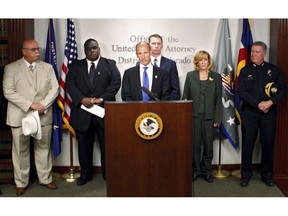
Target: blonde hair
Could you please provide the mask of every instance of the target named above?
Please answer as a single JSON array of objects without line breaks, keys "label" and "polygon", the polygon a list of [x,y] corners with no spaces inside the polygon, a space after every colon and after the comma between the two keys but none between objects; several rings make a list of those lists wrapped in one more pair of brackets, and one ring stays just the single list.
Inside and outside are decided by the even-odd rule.
[{"label": "blonde hair", "polygon": [[208,66],[207,68],[208,72],[212,71],[213,69],[212,60],[210,55],[207,51],[203,50],[199,50],[194,56],[194,61],[193,61],[195,69],[198,71],[199,71],[198,63],[204,58],[207,58],[208,60]]}]

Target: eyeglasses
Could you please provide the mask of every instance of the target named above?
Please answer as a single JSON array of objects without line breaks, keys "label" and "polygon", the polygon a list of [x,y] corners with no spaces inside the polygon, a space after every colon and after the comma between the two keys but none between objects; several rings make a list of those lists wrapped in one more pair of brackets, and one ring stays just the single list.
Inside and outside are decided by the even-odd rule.
[{"label": "eyeglasses", "polygon": [[36,48],[22,48],[24,49],[31,50],[29,51],[35,52],[36,50],[39,51],[41,49],[38,47]]}]

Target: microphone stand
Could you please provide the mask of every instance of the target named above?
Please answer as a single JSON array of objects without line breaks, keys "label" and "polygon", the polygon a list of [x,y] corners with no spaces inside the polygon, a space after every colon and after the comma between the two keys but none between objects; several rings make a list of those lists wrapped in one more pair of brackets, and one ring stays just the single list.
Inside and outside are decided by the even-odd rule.
[{"label": "microphone stand", "polygon": [[143,86],[141,87],[144,92],[152,99],[155,101],[159,101],[159,100],[156,95],[157,94],[155,94],[146,88],[146,87]]},{"label": "microphone stand", "polygon": [[224,170],[222,170],[221,161],[221,153],[222,137],[222,124],[219,128],[219,159],[218,166],[217,170],[213,170],[212,173],[212,175],[216,178],[220,178],[220,179],[228,177],[231,174],[228,171]]}]

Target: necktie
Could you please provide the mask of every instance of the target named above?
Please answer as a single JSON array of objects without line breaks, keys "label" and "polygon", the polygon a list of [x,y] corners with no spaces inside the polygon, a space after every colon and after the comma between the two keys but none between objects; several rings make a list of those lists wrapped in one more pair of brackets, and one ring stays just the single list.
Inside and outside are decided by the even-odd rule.
[{"label": "necktie", "polygon": [[33,64],[29,65],[29,71],[31,76],[33,77],[33,65],[31,65]]},{"label": "necktie", "polygon": [[90,78],[90,82],[91,86],[93,86],[94,76],[96,72],[94,61],[93,63],[92,61],[89,73]]},{"label": "necktie", "polygon": [[157,59],[155,57],[154,62],[154,66],[157,67],[158,67],[157,63]]},{"label": "necktie", "polygon": [[[149,67],[142,67],[144,68],[143,77],[143,86],[149,90],[149,80],[147,72],[147,68]],[[142,89],[142,97],[143,101],[149,101],[149,97]]]},{"label": "necktie", "polygon": [[35,75],[34,71],[32,63],[30,66],[29,64],[29,72],[31,76],[35,86],[36,84],[36,73]]}]

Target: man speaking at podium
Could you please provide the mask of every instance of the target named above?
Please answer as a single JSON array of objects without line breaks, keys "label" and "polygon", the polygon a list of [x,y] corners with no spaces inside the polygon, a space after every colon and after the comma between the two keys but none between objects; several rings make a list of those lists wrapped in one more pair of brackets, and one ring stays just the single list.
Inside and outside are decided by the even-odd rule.
[{"label": "man speaking at podium", "polygon": [[143,101],[160,100],[165,101],[170,99],[170,86],[169,73],[160,68],[156,67],[151,64],[151,60],[150,47],[147,42],[139,42],[136,46],[136,54],[140,64],[125,70],[123,77],[122,83],[121,96],[123,101]]}]

